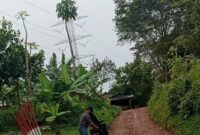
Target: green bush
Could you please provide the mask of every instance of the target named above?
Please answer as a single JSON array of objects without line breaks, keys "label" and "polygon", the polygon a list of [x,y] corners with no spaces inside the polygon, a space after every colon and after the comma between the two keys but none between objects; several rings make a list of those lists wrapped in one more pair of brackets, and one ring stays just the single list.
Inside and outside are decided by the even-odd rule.
[{"label": "green bush", "polygon": [[[149,108],[150,117],[158,124],[163,128],[172,130],[175,134],[180,135],[199,135],[200,131],[200,117],[199,113],[194,114],[189,117],[190,118],[184,119],[183,120],[183,116],[180,113],[175,115],[171,115],[168,102],[169,93],[170,89],[173,85],[172,83],[167,83],[169,84],[164,84],[160,86],[156,86],[154,89],[153,94],[148,104]],[[194,97],[195,101],[197,101],[197,96]],[[187,109],[183,111],[186,112],[189,110]],[[192,106],[195,104],[191,104],[188,106]],[[189,97],[192,98],[193,96]],[[190,99],[187,100],[190,101]],[[197,106],[199,105],[197,104],[196,104]],[[200,99],[199,97],[198,100]]]},{"label": "green bush", "polygon": [[111,94],[114,95],[118,94],[123,95],[134,95],[135,104],[133,105],[138,106],[146,106],[148,101],[149,100],[152,93],[153,81],[152,68],[150,63],[143,61],[138,57],[136,57],[136,58],[132,63],[128,63],[123,67],[121,67],[115,70],[115,82],[112,87],[110,91]]},{"label": "green bush", "polygon": [[176,133],[174,134],[181,135],[199,135],[200,131],[200,97],[200,64],[196,62],[191,68],[190,71],[179,77],[175,78],[168,83],[166,84],[162,84],[158,86],[154,86],[153,94],[152,95],[148,105],[151,118],[156,122],[162,127],[165,128],[170,129]]},{"label": "green bush", "polygon": [[103,120],[104,120],[107,126],[110,127],[112,123],[119,113],[120,112],[120,108],[119,107],[111,106],[109,108],[103,107],[99,110],[95,111],[95,113],[98,119]]},{"label": "green bush", "polygon": [[168,97],[167,97],[170,87],[171,84],[164,84],[166,85],[156,86],[155,85],[154,90],[150,100],[149,99],[148,105],[149,109],[150,117],[154,119],[153,120],[159,124],[164,128],[167,128],[167,125],[164,124],[167,122],[169,115],[170,117],[170,112],[168,104]]},{"label": "green bush", "polygon": [[182,79],[178,79],[172,82],[172,85],[169,91],[168,98],[168,103],[170,111],[172,114],[176,114],[180,111],[180,107],[182,100],[182,99],[187,93],[191,88],[191,80],[187,78],[182,78],[184,79],[180,78]]},{"label": "green bush", "polygon": [[184,97],[180,106],[180,113],[182,117],[183,115],[183,118],[187,118],[195,114],[200,112],[200,92],[197,93],[197,92],[192,91],[186,95],[185,98]]},{"label": "green bush", "polygon": [[10,108],[8,109],[0,110],[0,132],[10,131],[15,130],[17,129],[17,125],[15,117],[16,117],[17,112],[15,108]]}]

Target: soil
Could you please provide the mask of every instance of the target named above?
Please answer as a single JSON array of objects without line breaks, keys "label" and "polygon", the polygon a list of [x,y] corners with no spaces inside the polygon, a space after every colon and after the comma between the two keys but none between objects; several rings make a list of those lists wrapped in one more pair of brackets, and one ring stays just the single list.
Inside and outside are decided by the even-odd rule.
[{"label": "soil", "polygon": [[173,134],[169,132],[161,129],[161,128],[154,123],[153,122],[150,118],[148,114],[148,109],[146,108],[138,108],[140,109],[135,109],[124,111],[121,112],[119,116],[120,117],[117,117],[110,129],[109,134],[110,135],[171,135]]}]

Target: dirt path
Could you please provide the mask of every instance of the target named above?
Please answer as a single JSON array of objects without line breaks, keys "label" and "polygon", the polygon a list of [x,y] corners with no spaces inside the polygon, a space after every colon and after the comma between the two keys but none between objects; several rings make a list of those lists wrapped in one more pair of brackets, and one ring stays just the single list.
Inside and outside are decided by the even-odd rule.
[{"label": "dirt path", "polygon": [[110,131],[110,135],[172,135],[172,134],[166,131],[161,130],[160,128],[151,121],[148,115],[148,113],[147,108],[141,108],[139,109],[135,109],[121,112],[118,118],[116,119],[111,127]]}]

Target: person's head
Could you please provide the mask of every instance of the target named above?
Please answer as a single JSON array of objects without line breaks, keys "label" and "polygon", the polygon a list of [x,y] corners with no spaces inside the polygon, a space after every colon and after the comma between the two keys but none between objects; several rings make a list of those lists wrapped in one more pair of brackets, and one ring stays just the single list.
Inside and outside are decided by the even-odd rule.
[{"label": "person's head", "polygon": [[56,129],[56,135],[61,135],[61,133],[59,129]]},{"label": "person's head", "polygon": [[87,111],[87,113],[91,114],[93,111],[93,107],[89,106],[86,111]]}]

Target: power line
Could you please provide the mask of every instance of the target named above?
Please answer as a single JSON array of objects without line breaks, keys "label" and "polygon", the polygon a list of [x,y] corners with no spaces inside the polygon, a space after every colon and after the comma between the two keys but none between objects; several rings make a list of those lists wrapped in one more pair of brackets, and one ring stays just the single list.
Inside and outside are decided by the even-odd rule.
[{"label": "power line", "polygon": [[[46,32],[39,30],[34,29],[36,28],[31,28],[28,24],[27,27],[33,31],[34,31],[41,34],[46,36],[49,37],[53,38],[57,40],[60,40],[62,38],[59,38],[53,35]],[[53,52],[58,52],[58,50],[56,50],[52,48],[51,48],[48,46],[49,47],[45,46],[40,46],[41,49],[45,49]],[[20,23],[16,21],[12,20],[12,23],[18,26],[22,27],[24,26]],[[13,17],[11,15],[7,14],[7,15],[13,19]],[[1,11],[0,11],[1,14],[3,12]],[[5,52],[3,51],[1,52],[0,53],[1,53]]]},{"label": "power line", "polygon": [[[33,30],[33,31],[37,32],[46,36],[48,36],[57,40],[59,39],[60,41],[61,38],[52,34],[50,34],[41,30],[41,28],[47,30],[52,31],[50,32],[55,32],[45,27],[35,23],[28,21],[26,21],[28,24],[29,29]],[[14,17],[11,15],[3,11],[0,11],[0,14],[5,15],[13,19]],[[30,25],[34,26],[38,28],[39,26],[40,30],[37,30],[33,28],[29,28],[31,27],[29,25]],[[14,22],[15,19],[11,21],[15,23],[13,24],[18,24],[16,25],[23,26],[21,24],[15,21]]]},{"label": "power line", "polygon": [[22,0],[24,3],[29,5],[37,9],[39,9],[39,10],[44,12],[55,17],[57,15],[53,13],[48,11],[48,10],[45,9],[40,7],[35,4],[32,3],[27,0]]},{"label": "power line", "polygon": [[[50,34],[41,30],[41,28],[44,29],[48,29],[45,27],[32,22],[28,21],[27,22],[26,20],[28,29],[32,29],[31,30],[43,35],[45,35],[45,36],[53,38],[57,40],[61,40],[61,38],[56,36],[52,34]],[[0,14],[5,15],[10,18],[12,19],[12,23],[18,26],[23,27],[23,25],[21,23],[17,22],[15,17],[14,16],[3,11],[0,11]],[[40,49],[48,50],[52,52],[58,52],[59,50],[52,48],[43,45],[39,47],[41,48]],[[30,25],[34,26],[38,28],[39,26],[40,30],[30,27]],[[0,53],[4,53],[4,51],[0,52]],[[67,48],[64,49],[64,50],[65,51]],[[55,32],[54,30],[53,32]]]},{"label": "power line", "polygon": [[[27,23],[33,26],[41,28],[52,32],[56,32],[53,30],[49,29],[49,28],[38,24],[33,22],[29,21],[26,20]],[[4,16],[4,14],[10,17],[11,18],[16,18],[14,16],[10,14],[0,10],[0,14],[3,14]],[[58,32],[58,34],[59,34],[59,33]],[[51,33],[51,35],[52,35],[52,34]]]}]

